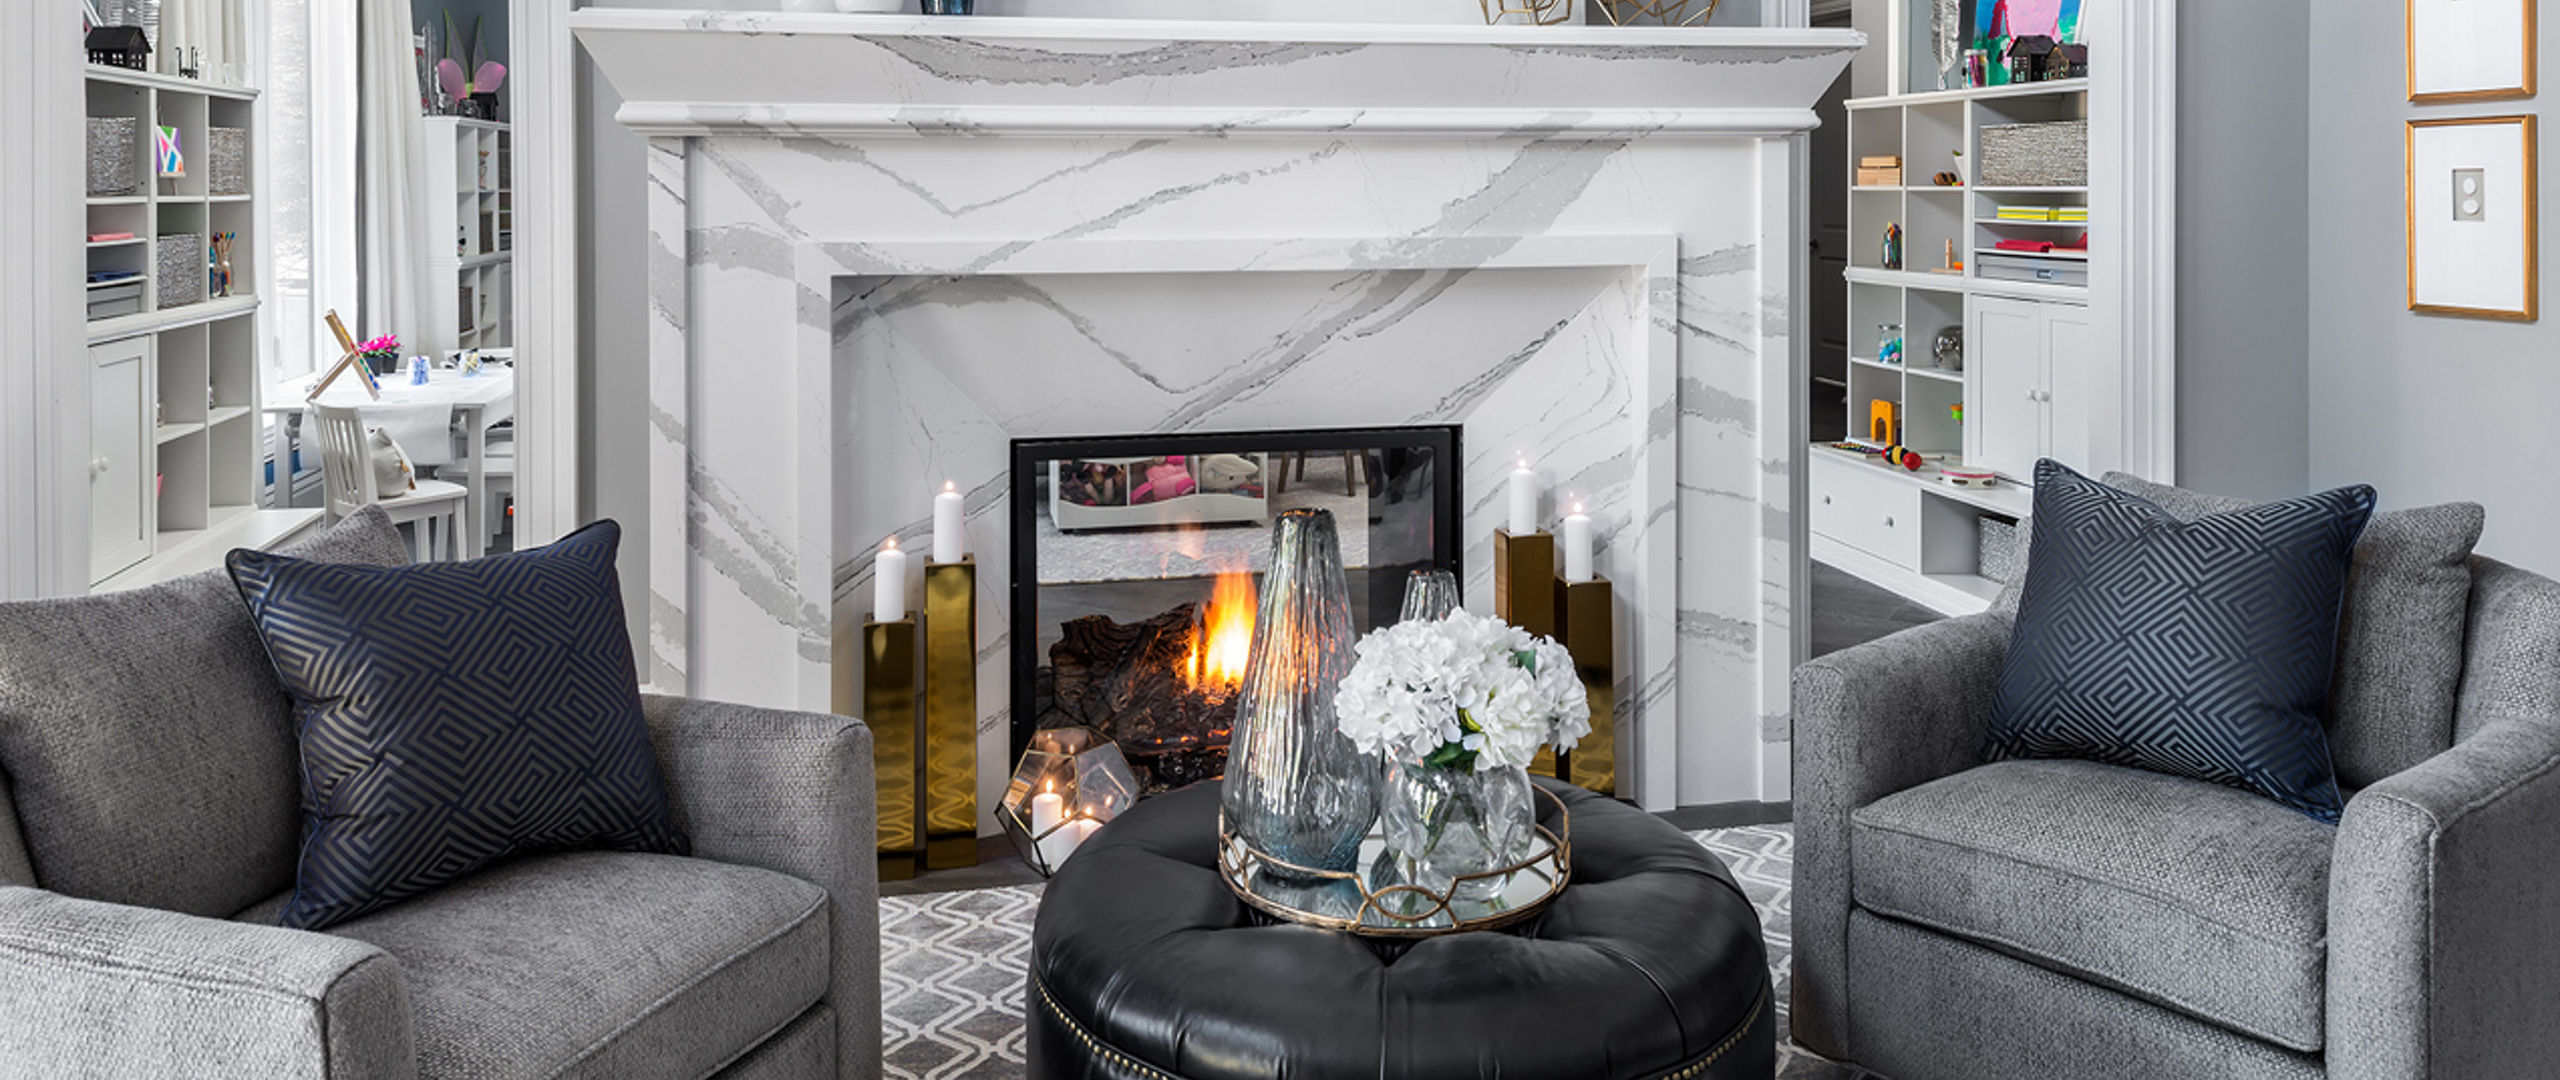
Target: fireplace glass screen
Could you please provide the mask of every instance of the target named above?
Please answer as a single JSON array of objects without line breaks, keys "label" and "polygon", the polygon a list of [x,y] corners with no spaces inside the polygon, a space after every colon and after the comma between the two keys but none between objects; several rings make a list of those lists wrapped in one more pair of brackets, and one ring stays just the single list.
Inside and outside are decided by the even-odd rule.
[{"label": "fireplace glass screen", "polygon": [[1300,507],[1328,510],[1339,529],[1356,627],[1364,633],[1396,618],[1406,577],[1418,569],[1457,569],[1458,430],[1434,427],[1016,441],[1013,454],[1012,635],[1013,649],[1013,745],[1017,757],[1037,729],[1088,725],[1120,744],[1146,792],[1158,792],[1222,775],[1275,514]]}]

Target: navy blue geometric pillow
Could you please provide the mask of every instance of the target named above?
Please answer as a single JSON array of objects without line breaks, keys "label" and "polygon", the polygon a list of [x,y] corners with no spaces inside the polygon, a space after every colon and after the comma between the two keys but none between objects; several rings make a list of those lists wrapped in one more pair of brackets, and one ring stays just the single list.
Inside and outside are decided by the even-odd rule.
[{"label": "navy blue geometric pillow", "polygon": [[296,711],[304,824],[295,889],[279,920],[283,926],[316,930],[424,892],[514,854],[571,847],[684,854],[643,717],[615,568],[620,528],[607,519],[546,547],[474,560],[388,568],[315,563],[256,551],[234,550],[227,564]]},{"label": "navy blue geometric pillow", "polygon": [[2182,522],[2149,502],[2103,485],[2049,460],[2038,462],[2029,567],[1990,722],[1984,759],[2076,757],[2250,789],[2329,825],[2338,822],[2343,805],[2321,716],[2328,696],[2352,551],[2375,506],[2374,489],[2360,485]]}]

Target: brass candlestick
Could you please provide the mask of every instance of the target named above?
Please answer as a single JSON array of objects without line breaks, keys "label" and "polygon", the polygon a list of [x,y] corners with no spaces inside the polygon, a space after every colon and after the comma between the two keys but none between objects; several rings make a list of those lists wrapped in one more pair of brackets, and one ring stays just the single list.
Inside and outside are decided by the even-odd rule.
[{"label": "brass candlestick", "polygon": [[[1498,529],[1495,535],[1495,600],[1497,617],[1532,634],[1549,637],[1557,637],[1556,543],[1553,534],[1542,532],[1517,535]],[[1561,778],[1552,751],[1542,750],[1528,768],[1533,774]]]},{"label": "brass candlestick", "polygon": [[977,865],[976,789],[977,785],[976,570],[974,559],[965,556],[958,563],[926,563],[924,573],[924,622],[922,751],[923,847],[926,868],[938,870]]},{"label": "brass candlestick", "polygon": [[918,797],[919,733],[917,670],[917,624],[912,618],[890,622],[866,622],[864,629],[863,719],[873,738],[876,795],[879,875],[882,880],[903,880],[916,876],[924,855]]},{"label": "brass candlestick", "polygon": [[1572,784],[1603,794],[1615,794],[1614,681],[1614,601],[1612,584],[1603,577],[1586,582],[1557,584],[1565,631],[1561,639],[1572,655],[1591,709],[1591,731],[1566,755],[1557,774]]}]

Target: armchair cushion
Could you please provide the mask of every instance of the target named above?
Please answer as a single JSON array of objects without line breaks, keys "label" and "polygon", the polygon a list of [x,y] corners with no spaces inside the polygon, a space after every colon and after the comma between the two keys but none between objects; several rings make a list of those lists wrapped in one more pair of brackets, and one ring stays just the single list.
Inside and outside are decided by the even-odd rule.
[{"label": "armchair cushion", "polygon": [[1857,907],[1963,938],[2292,1049],[2314,1052],[2323,1045],[2328,891],[2334,831],[2266,800],[2219,785],[2084,761],[2008,761],[1980,767],[1882,799],[1852,814],[1852,874]]},{"label": "armchair cushion", "polygon": [[2374,489],[2357,486],[2181,522],[2164,510],[2046,460],[2038,463],[2034,551],[1992,713],[1986,759],[2079,757],[2221,783],[2257,792],[2325,823],[2335,824],[2343,805],[2321,716],[2328,696],[2351,552],[2374,507]]},{"label": "armchair cushion", "polygon": [[284,926],[320,929],[437,887],[514,853],[576,847],[681,853],[686,845],[675,824],[642,712],[614,565],[620,530],[603,520],[543,548],[475,560],[388,569],[323,565],[265,553],[234,551],[228,562],[278,675],[294,698],[302,768],[303,840],[293,897],[279,917]]},{"label": "armchair cushion", "polygon": [[[411,1006],[420,1076],[499,1080],[538,1077],[692,1078],[705,1077],[809,1010],[827,988],[830,967],[827,894],[816,886],[772,871],[665,855],[578,851],[520,858],[330,929],[327,936],[369,944],[396,958]],[[242,922],[272,922],[283,896],[239,915]]]},{"label": "armchair cushion", "polygon": [[[296,752],[287,700],[229,581],[217,570],[131,591],[0,604],[0,773],[6,774],[34,883],[65,896],[213,917],[225,916],[291,882],[300,820],[295,799]],[[408,558],[397,533],[379,510],[368,509],[287,550],[313,561],[378,566],[403,566]]]}]

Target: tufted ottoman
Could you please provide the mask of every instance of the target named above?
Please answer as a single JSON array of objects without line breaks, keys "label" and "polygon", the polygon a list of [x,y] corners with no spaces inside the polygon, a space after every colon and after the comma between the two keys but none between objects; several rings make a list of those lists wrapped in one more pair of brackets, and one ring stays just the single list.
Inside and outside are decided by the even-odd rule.
[{"label": "tufted ottoman", "polygon": [[1390,943],[1270,920],[1238,901],[1215,869],[1219,784],[1210,781],[1142,803],[1095,836],[1050,882],[1037,917],[1028,984],[1028,1075],[1036,1080],[1320,1080],[1351,1077],[1510,1080],[1716,1080],[1772,1077],[1775,1049],[1770,977],[1756,913],[1723,866],[1678,830],[1639,810],[1577,788],[1537,780],[1560,795],[1571,813],[1572,882],[1545,913],[1507,930]]}]

